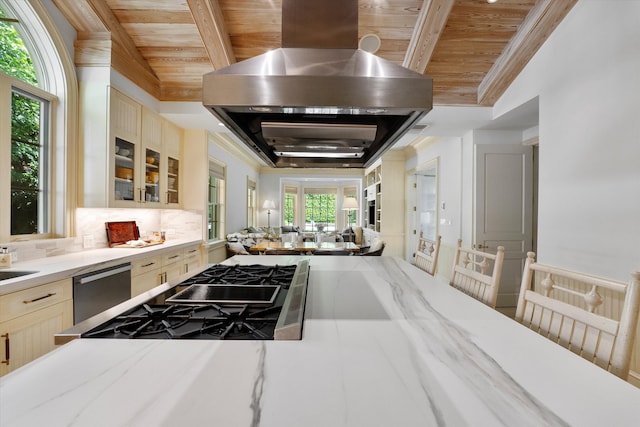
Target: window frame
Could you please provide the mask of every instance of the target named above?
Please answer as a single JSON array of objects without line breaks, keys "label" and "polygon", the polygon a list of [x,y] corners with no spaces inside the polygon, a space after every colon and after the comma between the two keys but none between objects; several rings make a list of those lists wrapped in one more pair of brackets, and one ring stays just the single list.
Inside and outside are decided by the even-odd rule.
[{"label": "window frame", "polygon": [[257,185],[256,181],[247,176],[247,227],[257,227]]},{"label": "window frame", "polygon": [[[315,186],[311,187],[303,187],[301,196],[303,197],[301,202],[304,220],[302,226],[305,231],[315,232],[319,231],[330,232],[337,231],[339,226],[338,221],[338,216],[337,212],[338,208],[338,196],[339,192],[337,186]],[[320,195],[333,196],[333,223],[328,222],[311,220],[310,230],[307,226],[307,213],[308,209],[307,202],[307,195],[313,195],[311,194]],[[329,216],[330,212],[329,206],[325,206],[325,215]],[[318,224],[325,224],[321,231],[318,228]],[[319,215],[322,215],[322,207],[320,213]],[[333,225],[332,230],[329,224]]]},{"label": "window frame", "polygon": [[[19,18],[19,23],[16,27],[33,62],[39,86],[34,86],[1,72],[0,81],[0,103],[3,107],[0,111],[10,111],[12,85],[18,87],[50,101],[49,131],[50,147],[49,192],[51,196],[49,208],[51,226],[48,234],[10,235],[10,193],[11,179],[9,173],[0,173],[0,241],[5,242],[32,240],[72,236],[75,223],[75,210],[77,206],[77,168],[68,166],[77,164],[77,155],[78,117],[77,113],[78,97],[78,84],[75,66],[64,39],[52,18],[41,0],[0,0],[0,5],[8,17]],[[10,170],[10,146],[10,114],[0,114],[0,149],[3,155],[0,156],[0,170]]]},{"label": "window frame", "polygon": [[[299,187],[295,185],[285,184],[284,187],[282,205],[283,206],[282,213],[281,224],[288,226],[297,226],[299,221],[299,208],[298,197],[299,191]],[[286,220],[286,216],[288,199],[292,200],[291,201],[292,215],[292,219],[290,223]]]},{"label": "window frame", "polygon": [[[26,236],[41,237],[50,237],[51,223],[51,208],[52,196],[50,191],[51,183],[51,177],[50,173],[51,167],[51,155],[52,141],[50,135],[50,124],[52,97],[46,97],[38,95],[34,92],[41,92],[36,87],[32,87],[28,90],[12,85],[12,96],[16,94],[23,97],[28,98],[40,104],[39,128],[39,136],[38,143],[39,147],[38,164],[38,196],[37,233],[21,234],[11,234],[12,238],[25,238]],[[13,137],[13,130],[11,130],[11,145],[10,150],[12,151],[14,142]],[[10,193],[14,192],[13,182],[10,183]],[[45,92],[43,95],[50,95]],[[10,116],[13,117],[13,111]]]},{"label": "window frame", "polygon": [[[208,181],[207,200],[207,241],[212,242],[222,240],[226,237],[226,189],[227,169],[225,164],[209,157]],[[211,192],[211,182],[213,178],[217,181],[216,190],[216,201],[212,203]],[[216,231],[212,237],[210,232],[212,228]],[[215,218],[212,222],[211,213],[215,213]]]},{"label": "window frame", "polygon": [[[344,229],[351,225],[354,227],[358,227],[359,209],[357,210],[353,210],[345,211],[344,219],[346,222],[342,224],[342,228]],[[358,202],[358,206],[360,206],[358,196],[358,190],[357,186],[353,185],[354,186],[349,185],[342,188],[342,200],[339,202],[342,203],[347,198],[354,198]],[[341,214],[341,220],[343,219]]]},{"label": "window frame", "polygon": [[54,208],[56,201],[54,195],[53,156],[56,151],[55,141],[52,135],[52,126],[55,113],[54,109],[57,102],[57,97],[48,92],[0,71],[0,105],[8,105],[8,109],[3,108],[0,117],[0,151],[4,160],[0,161],[0,168],[7,171],[11,170],[12,132],[11,120],[12,114],[12,97],[14,92],[22,95],[46,102],[48,107],[44,113],[45,117],[42,130],[46,135],[45,140],[41,143],[45,145],[45,157],[44,162],[40,161],[42,170],[39,175],[43,175],[46,187],[41,190],[46,194],[45,208],[38,216],[38,223],[46,219],[46,225],[37,228],[46,230],[40,233],[24,234],[11,234],[11,199],[12,185],[10,173],[0,176],[0,200],[4,200],[0,209],[0,215],[3,219],[0,223],[0,241],[18,241],[50,238],[55,236],[54,232]]}]

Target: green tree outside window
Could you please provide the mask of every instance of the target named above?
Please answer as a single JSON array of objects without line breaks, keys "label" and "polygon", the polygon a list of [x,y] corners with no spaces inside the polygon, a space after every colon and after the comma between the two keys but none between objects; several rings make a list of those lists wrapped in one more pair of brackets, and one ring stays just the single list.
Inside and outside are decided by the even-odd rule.
[{"label": "green tree outside window", "polygon": [[[43,125],[47,120],[48,101],[36,97],[26,91],[13,88],[11,103],[11,235],[42,233],[47,232],[45,186],[47,181],[45,164],[47,156]],[[0,21],[0,70],[9,75],[34,86],[38,84],[32,60],[18,32],[10,20]],[[0,9],[0,17],[7,19],[6,13]]]}]

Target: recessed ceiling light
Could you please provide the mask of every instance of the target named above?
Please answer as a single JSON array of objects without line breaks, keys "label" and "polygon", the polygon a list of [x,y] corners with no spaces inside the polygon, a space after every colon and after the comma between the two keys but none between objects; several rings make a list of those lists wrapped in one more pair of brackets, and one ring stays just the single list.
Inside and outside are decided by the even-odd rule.
[{"label": "recessed ceiling light", "polygon": [[487,0],[487,3],[492,4],[492,3],[496,3],[498,1],[496,0]]}]

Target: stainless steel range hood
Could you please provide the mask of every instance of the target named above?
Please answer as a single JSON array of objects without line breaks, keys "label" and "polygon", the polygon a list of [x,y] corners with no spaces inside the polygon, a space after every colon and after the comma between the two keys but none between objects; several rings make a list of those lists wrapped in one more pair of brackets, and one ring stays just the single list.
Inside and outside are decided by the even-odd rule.
[{"label": "stainless steel range hood", "polygon": [[269,165],[275,167],[368,167],[432,108],[432,79],[357,49],[358,0],[331,0],[320,2],[313,0],[283,0],[282,48],[264,54],[207,74],[203,78],[203,104]]}]

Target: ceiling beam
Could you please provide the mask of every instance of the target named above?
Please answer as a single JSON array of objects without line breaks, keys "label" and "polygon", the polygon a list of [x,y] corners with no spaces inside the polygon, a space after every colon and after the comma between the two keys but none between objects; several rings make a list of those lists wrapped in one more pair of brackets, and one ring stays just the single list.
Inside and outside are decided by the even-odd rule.
[{"label": "ceiling beam", "polygon": [[221,69],[235,62],[235,57],[228,32],[226,28],[223,13],[217,0],[187,0],[188,5],[196,25],[209,59],[214,69]]},{"label": "ceiling beam", "polygon": [[542,0],[537,2],[528,14],[516,33],[506,46],[478,87],[478,105],[492,106],[515,79],[553,31],[577,2],[577,0]]},{"label": "ceiling beam", "polygon": [[78,39],[75,44],[76,50],[76,66],[91,66],[104,65],[108,62],[110,66],[153,96],[160,99],[161,89],[161,82],[122,26],[105,1],[101,0],[54,0],[55,4],[76,29],[82,29],[78,33]]},{"label": "ceiling beam", "polygon": [[439,38],[447,22],[449,15],[454,4],[454,0],[424,0],[418,19],[403,62],[403,66],[419,73],[424,74]]}]

